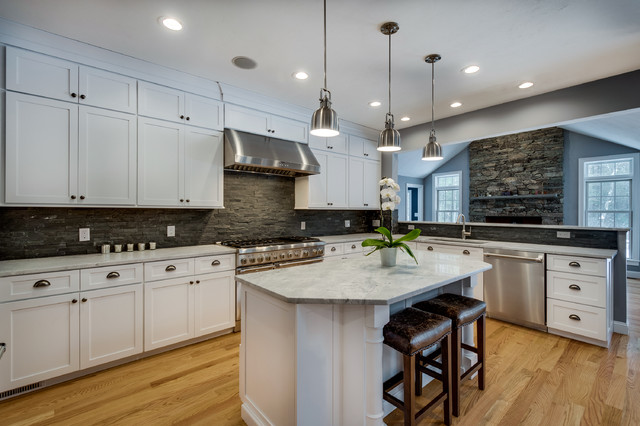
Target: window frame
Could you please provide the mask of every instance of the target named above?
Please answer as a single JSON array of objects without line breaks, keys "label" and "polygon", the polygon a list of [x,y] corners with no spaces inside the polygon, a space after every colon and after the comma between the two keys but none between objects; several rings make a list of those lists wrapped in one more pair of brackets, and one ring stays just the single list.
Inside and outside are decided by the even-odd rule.
[{"label": "window frame", "polygon": [[[640,239],[637,228],[633,225],[640,223],[640,208],[636,208],[635,204],[640,202],[640,153],[629,153],[604,156],[579,158],[579,170],[578,217],[578,225],[582,227],[587,227],[586,215],[587,209],[586,183],[589,181],[613,181],[631,179],[630,206],[630,226],[631,254],[630,259],[638,260],[640,248]],[[588,163],[623,160],[624,159],[631,159],[631,171],[630,175],[606,176],[602,176],[595,178],[586,178],[586,174],[585,170]],[[597,228],[600,229],[618,229],[616,228]]]},{"label": "window frame", "polygon": [[[438,189],[458,189],[458,204],[457,217],[462,211],[462,170],[457,171],[446,172],[436,173],[432,174],[432,207],[433,221],[441,223],[451,223],[449,222],[438,222]],[[442,187],[438,187],[437,182],[439,177],[450,176],[455,174],[458,178],[458,186]]]}]

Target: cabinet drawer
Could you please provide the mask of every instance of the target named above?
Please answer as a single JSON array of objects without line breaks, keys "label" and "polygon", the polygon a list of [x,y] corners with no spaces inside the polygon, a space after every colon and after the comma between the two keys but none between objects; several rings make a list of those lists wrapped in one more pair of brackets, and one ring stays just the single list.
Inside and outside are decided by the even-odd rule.
[{"label": "cabinet drawer", "polygon": [[605,277],[607,276],[607,259],[600,259],[584,257],[559,255],[548,254],[547,257],[547,269],[550,270],[600,276]]},{"label": "cabinet drawer", "polygon": [[356,241],[358,242],[348,242],[343,244],[343,252],[346,254],[354,253],[358,253],[358,254],[362,253],[364,248],[361,245],[361,241]]},{"label": "cabinet drawer", "polygon": [[47,273],[24,275],[0,278],[0,302],[40,297],[79,291],[80,279],[80,275],[78,270],[71,271],[51,272]]},{"label": "cabinet drawer", "polygon": [[547,298],[547,327],[587,337],[598,340],[607,340],[607,325],[606,310],[602,308],[593,307]]},{"label": "cabinet drawer", "polygon": [[235,255],[231,254],[227,255],[223,255],[211,256],[200,257],[195,259],[195,274],[209,273],[214,272],[222,271],[231,270],[235,269]]},{"label": "cabinet drawer", "polygon": [[584,304],[604,308],[606,307],[606,277],[599,277],[573,274],[564,272],[551,271],[547,271],[547,297],[571,302]]},{"label": "cabinet drawer", "polygon": [[86,269],[81,270],[81,290],[89,290],[116,286],[140,283],[143,281],[143,266],[139,262],[138,264],[120,265],[96,268]]},{"label": "cabinet drawer", "polygon": [[144,277],[146,282],[188,276],[194,274],[194,258],[188,258],[186,259],[178,259],[154,262],[144,264]]},{"label": "cabinet drawer", "polygon": [[328,257],[340,255],[344,254],[344,246],[341,242],[337,244],[329,244],[325,245],[325,256]]},{"label": "cabinet drawer", "polygon": [[417,242],[417,250],[423,250],[444,253],[457,254],[469,256],[473,258],[482,259],[483,257],[483,249],[475,247],[468,247],[456,245],[438,244],[429,243],[425,242]]}]

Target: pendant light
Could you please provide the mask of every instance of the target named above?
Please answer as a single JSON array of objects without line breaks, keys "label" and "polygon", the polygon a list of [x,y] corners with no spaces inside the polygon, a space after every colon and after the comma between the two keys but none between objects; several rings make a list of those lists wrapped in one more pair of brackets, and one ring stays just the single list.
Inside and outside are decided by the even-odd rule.
[{"label": "pendant light", "polygon": [[432,68],[431,91],[431,119],[431,129],[429,139],[429,141],[423,150],[422,160],[427,161],[438,161],[443,159],[441,146],[437,143],[436,139],[434,123],[434,64],[441,59],[441,56],[437,54],[430,54],[425,58],[425,62],[430,63]]},{"label": "pendant light", "polygon": [[399,29],[397,22],[386,22],[380,29],[381,32],[389,37],[389,70],[388,74],[389,78],[389,111],[386,115],[385,120],[385,129],[380,132],[377,150],[389,152],[402,150],[400,144],[401,140],[399,132],[394,127],[394,118],[392,113],[391,115],[391,35],[396,33]]},{"label": "pendant light", "polygon": [[313,114],[311,122],[310,134],[321,137],[331,137],[339,135],[339,127],[337,114],[331,107],[331,93],[327,88],[327,59],[327,50],[326,46],[327,42],[326,29],[326,0],[324,0],[324,85],[320,92],[320,106]]}]

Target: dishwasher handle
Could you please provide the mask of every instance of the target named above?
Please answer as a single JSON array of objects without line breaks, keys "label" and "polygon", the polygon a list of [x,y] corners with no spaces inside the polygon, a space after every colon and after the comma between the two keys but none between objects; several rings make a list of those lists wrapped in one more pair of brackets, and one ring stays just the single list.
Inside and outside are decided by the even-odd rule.
[{"label": "dishwasher handle", "polygon": [[543,262],[543,255],[541,255],[535,258],[520,256],[502,254],[490,253],[484,253],[485,258],[486,257],[491,257],[502,258],[520,260],[541,263]]}]

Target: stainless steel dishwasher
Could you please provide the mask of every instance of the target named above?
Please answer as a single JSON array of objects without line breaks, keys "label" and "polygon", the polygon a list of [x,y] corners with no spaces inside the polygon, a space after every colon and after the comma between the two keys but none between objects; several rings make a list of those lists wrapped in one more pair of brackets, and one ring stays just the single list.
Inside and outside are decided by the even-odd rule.
[{"label": "stainless steel dishwasher", "polygon": [[493,266],[491,270],[484,272],[484,299],[487,305],[487,313],[489,317],[528,327],[546,331],[546,312],[545,257],[544,253],[487,248],[484,252],[484,260]]}]

